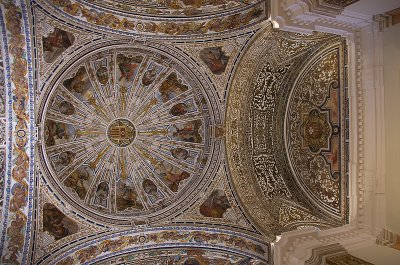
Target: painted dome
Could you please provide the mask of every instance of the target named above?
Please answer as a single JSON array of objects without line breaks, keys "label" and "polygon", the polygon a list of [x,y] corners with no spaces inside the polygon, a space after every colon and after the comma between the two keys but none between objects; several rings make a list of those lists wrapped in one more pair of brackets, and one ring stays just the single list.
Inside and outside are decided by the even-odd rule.
[{"label": "painted dome", "polygon": [[43,136],[42,153],[56,189],[74,205],[94,217],[101,217],[102,221],[124,224],[143,218],[163,218],[157,216],[168,209],[173,209],[183,197],[192,192],[203,178],[209,150],[212,145],[210,130],[209,108],[203,88],[191,71],[174,58],[165,53],[138,44],[124,47],[98,49],[84,56],[66,68],[49,94],[44,111],[41,124]]}]

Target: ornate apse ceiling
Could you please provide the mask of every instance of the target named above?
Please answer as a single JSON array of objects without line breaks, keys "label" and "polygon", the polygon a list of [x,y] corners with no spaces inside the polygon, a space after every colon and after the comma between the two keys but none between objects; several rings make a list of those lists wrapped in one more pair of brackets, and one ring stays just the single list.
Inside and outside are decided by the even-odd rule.
[{"label": "ornate apse ceiling", "polygon": [[[309,227],[322,229],[343,225],[347,220],[347,110],[346,45],[341,37],[322,33],[303,35],[274,30],[267,20],[268,6],[265,1],[211,0],[118,1],[40,0],[26,5],[23,1],[2,6],[3,29],[11,39],[4,37],[3,61],[15,84],[32,84],[25,90],[7,90],[14,94],[9,116],[19,122],[10,123],[14,145],[5,151],[14,156],[7,169],[10,181],[3,183],[5,190],[3,230],[5,234],[2,258],[4,264],[240,264],[271,264],[271,244],[282,232]],[[29,63],[34,71],[21,71]]]}]

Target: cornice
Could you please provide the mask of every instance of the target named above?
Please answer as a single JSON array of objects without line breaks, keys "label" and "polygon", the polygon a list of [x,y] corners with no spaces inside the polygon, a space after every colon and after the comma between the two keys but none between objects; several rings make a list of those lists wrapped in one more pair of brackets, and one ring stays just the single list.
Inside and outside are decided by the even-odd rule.
[{"label": "cornice", "polygon": [[345,36],[350,35],[356,30],[368,24],[372,21],[372,16],[365,15],[360,13],[344,10],[334,15],[328,11],[324,12],[320,11],[316,12],[311,9],[310,5],[301,0],[285,0],[281,1],[273,0],[271,3],[271,20],[275,22],[274,24],[282,30],[306,33],[310,33],[315,30],[320,31],[337,34]]}]

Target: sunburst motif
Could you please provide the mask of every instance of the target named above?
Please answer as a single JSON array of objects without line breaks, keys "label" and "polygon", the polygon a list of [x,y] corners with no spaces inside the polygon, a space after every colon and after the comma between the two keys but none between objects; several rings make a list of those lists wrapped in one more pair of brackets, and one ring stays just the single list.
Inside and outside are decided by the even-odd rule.
[{"label": "sunburst motif", "polygon": [[171,59],[144,49],[134,49],[128,50],[114,49],[101,52],[82,60],[63,75],[60,83],[52,94],[45,116],[44,128],[45,136],[45,152],[53,172],[63,189],[77,202],[84,203],[99,213],[114,215],[143,215],[156,212],[173,203],[202,170],[204,158],[204,144],[208,137],[203,109],[207,107],[199,92],[190,83],[184,71],[176,66]]}]

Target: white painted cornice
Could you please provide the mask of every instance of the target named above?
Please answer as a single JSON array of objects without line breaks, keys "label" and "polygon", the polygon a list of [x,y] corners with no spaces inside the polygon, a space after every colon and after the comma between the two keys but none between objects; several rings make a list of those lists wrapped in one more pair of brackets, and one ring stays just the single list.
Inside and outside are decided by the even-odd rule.
[{"label": "white painted cornice", "polygon": [[322,12],[317,13],[310,11],[309,5],[302,0],[271,0],[271,19],[276,26],[279,25],[279,28],[283,30],[296,32],[309,33],[313,31],[320,31],[337,34],[344,36],[355,33],[354,31],[367,25],[373,20],[372,16],[347,10],[346,9],[339,14],[335,16],[330,13],[326,12],[326,15]]}]

